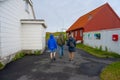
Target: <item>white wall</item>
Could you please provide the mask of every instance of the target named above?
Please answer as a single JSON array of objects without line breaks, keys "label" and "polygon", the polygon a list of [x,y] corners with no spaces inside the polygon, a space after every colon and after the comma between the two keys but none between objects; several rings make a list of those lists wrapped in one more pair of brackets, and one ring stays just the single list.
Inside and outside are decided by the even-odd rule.
[{"label": "white wall", "polygon": [[[118,53],[119,55],[120,53],[120,29],[113,29],[111,30],[104,30],[92,32],[85,32],[84,35],[84,39],[83,37],[84,43],[84,44],[94,47],[98,47],[98,49],[101,45],[102,47],[102,48],[104,51],[106,46],[108,50],[114,52]],[[119,36],[119,40],[117,41],[112,41],[112,35],[114,34],[118,34]],[[101,35],[101,39],[95,39],[94,34],[96,33],[100,33]],[[88,34],[90,34],[90,36],[88,39]]]},{"label": "white wall", "polygon": [[42,27],[42,48],[44,49],[46,45],[46,32],[44,27]]},{"label": "white wall", "polygon": [[[20,20],[23,19],[33,19],[32,11],[30,11],[28,14],[25,10],[25,1],[23,0],[4,0],[6,1],[1,1],[0,4],[0,32],[1,30],[0,35],[1,35],[0,38],[1,39],[0,42],[1,49],[0,52],[0,56],[2,57],[7,56],[21,50],[21,25]],[[30,4],[29,6],[29,10],[32,10],[30,8]]]},{"label": "white wall", "polygon": [[29,24],[25,23],[27,24],[22,24],[22,34],[21,32],[22,36],[22,49],[25,50],[41,50],[45,48],[45,28],[40,24]]}]

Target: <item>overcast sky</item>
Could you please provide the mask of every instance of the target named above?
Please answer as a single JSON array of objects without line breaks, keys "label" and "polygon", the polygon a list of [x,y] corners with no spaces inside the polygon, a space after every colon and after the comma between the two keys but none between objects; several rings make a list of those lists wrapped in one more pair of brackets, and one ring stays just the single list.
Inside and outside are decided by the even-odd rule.
[{"label": "overcast sky", "polygon": [[44,19],[47,26],[47,30],[45,31],[50,32],[62,31],[63,29],[67,29],[81,16],[87,13],[104,4],[107,2],[108,2],[113,9],[120,18],[120,0],[32,0],[34,5],[33,4],[35,13],[37,19]]}]

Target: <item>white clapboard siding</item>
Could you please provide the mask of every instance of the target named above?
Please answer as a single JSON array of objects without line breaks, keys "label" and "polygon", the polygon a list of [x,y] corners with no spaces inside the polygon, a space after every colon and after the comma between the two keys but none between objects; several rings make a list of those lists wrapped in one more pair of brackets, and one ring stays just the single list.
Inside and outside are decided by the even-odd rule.
[{"label": "white clapboard siding", "polygon": [[22,26],[22,39],[21,37],[22,41],[22,50],[43,50],[41,49],[45,48],[45,37],[43,37],[45,34],[45,29],[42,24],[36,24],[38,23],[33,24],[23,23]]},{"label": "white clapboard siding", "polygon": [[21,25],[20,20],[23,19],[32,19],[34,18],[31,7],[30,6],[29,4],[29,12],[30,13],[26,12],[25,7],[25,0],[4,0],[0,2],[0,56],[2,57],[7,56],[11,54],[13,54],[21,50]]},{"label": "white clapboard siding", "polygon": [[[106,47],[108,50],[108,51],[115,52],[119,54],[120,54],[120,29],[112,29],[110,30],[103,30],[99,31],[89,32],[84,33],[84,44],[89,45],[93,47],[98,47],[99,49],[100,45],[104,51]],[[112,38],[113,33],[114,34],[118,34],[119,36],[119,37],[118,41],[113,41]],[[101,39],[99,40],[100,39],[95,39],[94,36],[95,33],[100,33],[101,35]],[[92,35],[91,36],[91,38],[88,38],[88,34]]]}]

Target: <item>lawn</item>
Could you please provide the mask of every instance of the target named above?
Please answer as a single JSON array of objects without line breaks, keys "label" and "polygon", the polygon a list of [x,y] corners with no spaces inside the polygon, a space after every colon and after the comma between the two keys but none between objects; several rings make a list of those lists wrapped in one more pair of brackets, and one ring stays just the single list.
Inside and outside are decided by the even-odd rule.
[{"label": "lawn", "polygon": [[108,58],[120,58],[120,54],[119,56],[117,53],[105,51],[102,51],[102,48],[93,48],[89,46],[87,46],[83,44],[77,44],[77,48],[83,49],[85,51],[91,54],[92,55],[97,56],[95,57]]},{"label": "lawn", "polygon": [[120,60],[119,62],[115,62],[111,64],[105,68],[104,69],[101,74],[100,76],[101,80],[120,80]]}]

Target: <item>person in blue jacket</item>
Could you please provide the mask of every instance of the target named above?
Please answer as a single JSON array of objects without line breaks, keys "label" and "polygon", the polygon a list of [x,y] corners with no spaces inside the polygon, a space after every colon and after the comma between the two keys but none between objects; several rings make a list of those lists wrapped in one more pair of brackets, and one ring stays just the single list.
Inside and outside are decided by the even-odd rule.
[{"label": "person in blue jacket", "polygon": [[71,36],[73,35],[69,34],[67,43],[69,54],[69,61],[72,61],[74,58],[74,53],[76,50],[76,40]]},{"label": "person in blue jacket", "polygon": [[56,55],[57,43],[53,35],[54,34],[50,34],[50,37],[48,41],[48,48],[50,51],[50,57],[52,62],[54,60],[55,62],[56,58],[55,59]]}]

